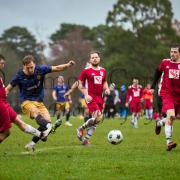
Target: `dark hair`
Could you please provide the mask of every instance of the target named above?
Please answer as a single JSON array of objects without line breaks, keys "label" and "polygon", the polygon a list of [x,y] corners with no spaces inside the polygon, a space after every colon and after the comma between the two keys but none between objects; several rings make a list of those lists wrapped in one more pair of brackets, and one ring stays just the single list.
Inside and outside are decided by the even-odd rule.
[{"label": "dark hair", "polygon": [[23,66],[24,65],[27,65],[32,62],[35,62],[35,58],[31,55],[28,55],[24,57],[22,61]]},{"label": "dark hair", "polygon": [[96,54],[94,53],[98,54],[99,58],[100,56],[100,52],[96,50],[92,50],[91,52],[90,50],[89,57],[90,59],[91,54]]},{"label": "dark hair", "polygon": [[180,44],[173,44],[169,47],[172,48],[178,48],[178,49],[180,53]]},{"label": "dark hair", "polygon": [[0,54],[0,61],[3,60],[5,61],[6,60],[4,56]]}]

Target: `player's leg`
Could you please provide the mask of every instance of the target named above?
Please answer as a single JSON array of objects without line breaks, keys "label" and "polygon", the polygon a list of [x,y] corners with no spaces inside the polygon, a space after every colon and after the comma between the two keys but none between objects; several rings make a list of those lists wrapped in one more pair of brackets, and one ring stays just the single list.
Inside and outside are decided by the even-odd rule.
[{"label": "player's leg", "polygon": [[4,103],[0,103],[0,143],[4,140],[10,135],[11,121],[9,114],[7,106],[9,104],[7,103],[8,104]]},{"label": "player's leg", "polygon": [[70,118],[70,104],[71,103],[67,102],[65,104],[65,110],[66,120],[65,125],[70,126],[71,126],[73,125],[69,122]]},{"label": "player's leg", "polygon": [[57,119],[52,128],[52,133],[55,133],[56,129],[61,126],[62,122],[61,115],[62,111],[62,107],[61,103],[56,103],[56,111]]},{"label": "player's leg", "polygon": [[5,130],[4,132],[0,132],[0,143],[4,141],[10,134],[10,129]]},{"label": "player's leg", "polygon": [[15,119],[14,121],[13,119],[13,123],[17,125],[23,132],[34,135],[41,138],[43,136],[42,132],[41,132],[35,128],[30,125],[25,123],[22,119],[20,115],[17,115]]},{"label": "player's leg", "polygon": [[175,111],[174,109],[170,109],[168,110],[167,111],[167,117],[165,123],[165,134],[166,138],[167,150],[170,151],[171,149],[176,147],[176,143],[172,141],[173,126],[173,122],[175,118]]}]

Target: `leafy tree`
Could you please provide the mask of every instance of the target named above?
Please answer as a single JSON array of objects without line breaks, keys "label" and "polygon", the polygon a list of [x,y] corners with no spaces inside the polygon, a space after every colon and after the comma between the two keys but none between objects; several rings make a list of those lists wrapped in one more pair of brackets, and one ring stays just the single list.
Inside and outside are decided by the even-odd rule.
[{"label": "leafy tree", "polygon": [[6,44],[17,52],[17,53],[21,58],[28,54],[32,54],[37,57],[39,57],[39,56],[42,51],[44,47],[40,44],[38,44],[35,38],[27,29],[22,27],[14,26],[9,29],[5,30],[0,39],[1,41],[2,42]]}]

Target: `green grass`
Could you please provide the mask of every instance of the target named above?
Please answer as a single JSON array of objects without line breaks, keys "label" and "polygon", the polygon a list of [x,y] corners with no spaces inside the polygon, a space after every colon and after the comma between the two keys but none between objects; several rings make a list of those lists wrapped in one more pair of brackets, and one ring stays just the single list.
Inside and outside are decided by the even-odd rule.
[{"label": "green grass", "polygon": [[[75,118],[71,118],[71,122],[73,123],[73,127],[68,127],[63,124],[56,132],[55,134],[50,135],[46,143],[40,142],[37,144],[35,153],[24,153],[24,145],[31,140],[31,136],[23,133],[16,127],[14,126],[10,137],[0,145],[0,180],[30,180],[63,179],[70,180],[74,179],[79,180],[86,180],[91,179],[96,180],[101,180],[134,179],[151,179],[160,180],[173,179],[171,180],[179,179],[180,165],[180,145],[170,152],[165,151],[164,129],[158,137],[154,132],[154,124],[144,125],[144,119],[141,118],[138,129],[132,129],[129,120],[123,125],[120,125],[120,120],[104,120],[104,122],[98,126],[94,135],[91,139],[92,147],[83,147],[78,141],[76,137],[76,129],[83,121]],[[112,145],[107,142],[107,133],[113,129],[120,129],[124,135],[124,139],[122,143],[118,145]],[[180,140],[180,122],[176,121],[174,124],[174,137],[178,144]],[[32,120],[25,119],[25,121],[36,126],[36,125]]]}]

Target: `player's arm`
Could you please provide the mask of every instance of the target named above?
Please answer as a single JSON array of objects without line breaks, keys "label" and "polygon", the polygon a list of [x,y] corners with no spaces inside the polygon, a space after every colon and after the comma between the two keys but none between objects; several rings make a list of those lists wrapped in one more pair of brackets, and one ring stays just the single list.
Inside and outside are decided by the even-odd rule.
[{"label": "player's arm", "polygon": [[110,94],[110,90],[107,82],[106,80],[103,85],[103,89],[105,93],[105,94],[109,95]]},{"label": "player's arm", "polygon": [[56,91],[54,89],[52,92],[53,101],[54,99],[56,102],[57,98]]},{"label": "player's arm", "polygon": [[91,101],[92,99],[92,98],[89,94],[88,96],[88,92],[86,88],[84,87],[83,83],[84,82],[80,80],[78,81],[79,83],[78,89],[84,94],[84,97],[87,103]]},{"label": "player's arm", "polygon": [[6,94],[8,94],[13,88],[14,87],[10,84],[8,84],[5,89],[6,90]]},{"label": "player's arm", "polygon": [[76,63],[74,61],[70,60],[68,63],[55,66],[50,67],[52,68],[52,72],[58,72],[63,71],[68,68],[74,65]]},{"label": "player's arm", "polygon": [[79,81],[76,81],[71,87],[65,94],[64,97],[68,97],[78,86],[79,85]]},{"label": "player's arm", "polygon": [[152,86],[151,84],[151,89],[155,89],[156,85],[158,82],[163,72],[158,68],[155,70]]}]

